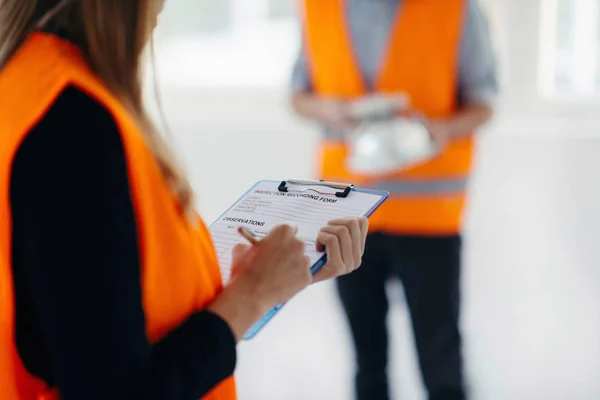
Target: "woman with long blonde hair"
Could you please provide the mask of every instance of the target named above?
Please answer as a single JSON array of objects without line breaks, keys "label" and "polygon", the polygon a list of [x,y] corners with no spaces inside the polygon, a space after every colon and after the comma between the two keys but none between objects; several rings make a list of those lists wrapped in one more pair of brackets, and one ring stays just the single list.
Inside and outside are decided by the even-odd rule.
[{"label": "woman with long blonde hair", "polygon": [[328,253],[328,264],[313,280],[302,243],[290,226],[279,226],[256,245],[235,247],[233,280],[222,288],[217,259],[207,228],[194,211],[194,195],[178,158],[148,118],[142,103],[141,59],[163,5],[163,0],[0,0],[0,400],[187,399],[231,400],[236,398],[234,375],[237,341],[269,308],[286,301],[315,280],[328,279],[354,270],[361,262],[367,228],[366,219],[333,220],[316,238]]}]

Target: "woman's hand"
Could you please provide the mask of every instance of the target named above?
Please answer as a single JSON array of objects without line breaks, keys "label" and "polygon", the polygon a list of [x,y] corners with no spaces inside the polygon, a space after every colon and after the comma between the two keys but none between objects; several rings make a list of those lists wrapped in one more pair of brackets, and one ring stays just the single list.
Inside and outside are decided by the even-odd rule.
[{"label": "woman's hand", "polygon": [[368,219],[363,217],[361,218],[349,218],[330,221],[328,225],[321,229],[317,239],[318,247],[319,251],[326,251],[327,255],[327,262],[314,278],[314,282],[317,282],[333,278],[350,273],[357,269],[362,264],[362,257],[364,253],[366,237],[368,229]]},{"label": "woman's hand", "polygon": [[314,278],[311,274],[309,260],[305,253],[305,243],[296,237],[296,229],[286,225],[276,227],[265,237],[253,245],[239,244],[233,250],[233,269],[232,280],[209,306],[208,309],[220,316],[229,324],[238,340],[261,317],[274,306],[284,303],[312,283],[329,279],[352,272],[360,266],[364,250],[369,221],[365,218],[350,218],[332,221],[320,231],[317,239],[318,249],[327,253],[328,261]]},{"label": "woman's hand", "polygon": [[287,301],[311,283],[312,279],[308,257],[305,254],[305,243],[296,237],[297,229],[287,225],[282,225],[275,228],[265,237],[256,244],[252,246],[244,244],[238,244],[234,249],[233,280],[246,280],[259,295],[266,308],[270,308]]},{"label": "woman's hand", "polygon": [[253,245],[239,244],[233,249],[233,272],[231,281],[210,305],[208,309],[221,316],[230,326],[239,340],[248,329],[261,317],[274,306],[286,302],[312,282],[309,260],[305,253],[305,243],[296,237],[297,229],[287,225],[283,225],[275,228],[265,237]]}]

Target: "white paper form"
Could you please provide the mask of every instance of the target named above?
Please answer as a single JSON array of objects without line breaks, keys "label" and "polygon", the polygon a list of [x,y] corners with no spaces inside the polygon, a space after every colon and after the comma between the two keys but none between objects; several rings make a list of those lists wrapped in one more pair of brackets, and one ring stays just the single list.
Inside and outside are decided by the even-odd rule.
[{"label": "white paper form", "polygon": [[[381,201],[383,195],[353,191],[345,198],[338,198],[333,193],[337,190],[322,186],[310,186],[287,184],[288,192],[278,191],[279,182],[261,181],[241,198],[210,227],[211,233],[219,260],[223,282],[227,283],[231,276],[232,250],[236,243],[247,241],[236,232],[239,226],[246,227],[259,237],[266,236],[276,225],[287,224],[298,226],[298,237],[306,242],[306,252],[313,266],[324,254],[316,251],[316,239],[319,232],[331,219],[364,216]],[[317,193],[324,192],[332,194]]]}]

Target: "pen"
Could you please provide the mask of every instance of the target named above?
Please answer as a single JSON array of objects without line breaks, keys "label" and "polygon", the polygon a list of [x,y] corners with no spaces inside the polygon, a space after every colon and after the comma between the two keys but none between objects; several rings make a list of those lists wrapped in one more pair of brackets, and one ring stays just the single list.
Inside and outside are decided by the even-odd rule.
[{"label": "pen", "polygon": [[246,228],[242,227],[238,227],[238,233],[240,234],[249,241],[253,245],[258,243],[258,239],[257,239],[256,235]]}]

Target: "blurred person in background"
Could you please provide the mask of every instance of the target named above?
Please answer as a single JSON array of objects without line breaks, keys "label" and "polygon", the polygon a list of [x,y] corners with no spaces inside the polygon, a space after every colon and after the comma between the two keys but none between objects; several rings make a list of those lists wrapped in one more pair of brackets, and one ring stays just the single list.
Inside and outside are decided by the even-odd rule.
[{"label": "blurred person in background", "polygon": [[[218,263],[208,230],[194,210],[193,194],[178,158],[153,127],[141,103],[141,57],[164,3],[160,0],[4,0],[0,2],[0,220],[0,400],[162,399],[169,400],[213,399],[230,400],[237,396],[232,376],[236,362],[236,344],[243,334],[272,307],[286,301],[313,281],[302,242],[290,226],[279,226],[255,245],[234,248],[234,277],[223,289]],[[328,251],[329,261],[316,280],[331,278],[359,267],[368,225],[365,218],[333,221],[320,232],[317,240]]]},{"label": "blurred person in background", "polygon": [[[497,90],[496,66],[486,20],[476,0],[303,0],[303,37],[302,51],[294,69],[292,104],[297,113],[324,126],[322,142],[319,150],[321,179],[353,183],[389,191],[392,196],[371,219],[363,269],[337,280],[338,292],[350,325],[357,361],[355,388],[358,400],[385,400],[389,398],[387,370],[388,350],[386,281],[393,276],[402,280],[411,317],[422,377],[431,400],[465,399],[466,395],[459,324],[461,245],[461,221],[474,152],[474,132],[491,118]],[[394,174],[368,179],[348,171],[345,164],[349,152],[343,135],[354,127],[352,104],[370,93],[407,96],[416,111],[424,114],[430,135],[441,151],[434,159]]]}]

